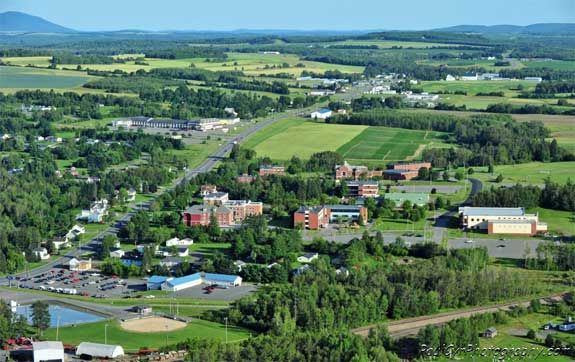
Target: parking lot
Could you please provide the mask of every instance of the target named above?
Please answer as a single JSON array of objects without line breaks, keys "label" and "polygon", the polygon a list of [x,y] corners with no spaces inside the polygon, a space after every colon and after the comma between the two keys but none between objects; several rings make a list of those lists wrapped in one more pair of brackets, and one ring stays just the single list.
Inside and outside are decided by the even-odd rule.
[{"label": "parking lot", "polygon": [[115,276],[106,276],[90,271],[78,272],[60,268],[52,268],[49,271],[21,278],[12,282],[12,285],[17,286],[21,288],[48,291],[61,294],[89,296],[96,298],[121,297],[132,292],[144,290],[145,286],[141,280],[125,280]]},{"label": "parking lot", "polygon": [[185,289],[174,293],[174,298],[189,298],[198,299],[215,300],[234,301],[256,291],[258,287],[255,285],[246,285],[224,288],[215,286],[209,290],[209,286],[204,284]]}]

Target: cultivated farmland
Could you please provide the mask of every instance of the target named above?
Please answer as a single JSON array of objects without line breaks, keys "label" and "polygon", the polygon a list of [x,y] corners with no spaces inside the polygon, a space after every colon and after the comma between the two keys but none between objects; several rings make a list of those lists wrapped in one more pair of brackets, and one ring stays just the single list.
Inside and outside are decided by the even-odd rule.
[{"label": "cultivated farmland", "polygon": [[76,72],[42,69],[18,67],[12,67],[0,66],[0,88],[43,88],[47,89],[58,88],[73,88],[78,87],[87,82],[91,77],[81,73]]}]

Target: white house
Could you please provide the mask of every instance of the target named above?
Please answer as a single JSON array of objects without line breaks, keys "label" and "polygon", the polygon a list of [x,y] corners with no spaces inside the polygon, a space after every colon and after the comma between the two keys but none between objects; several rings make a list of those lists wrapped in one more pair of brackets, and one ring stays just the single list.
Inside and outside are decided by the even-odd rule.
[{"label": "white house", "polygon": [[112,258],[121,258],[125,256],[125,251],[121,249],[115,248],[110,250],[109,255]]},{"label": "white house", "polygon": [[456,81],[456,77],[455,77],[450,74],[448,74],[445,79],[447,81]]},{"label": "white house", "polygon": [[137,193],[135,189],[131,188],[131,189],[127,191],[127,195],[128,195],[126,200],[127,202],[131,202],[135,201]]},{"label": "white house", "polygon": [[62,342],[58,341],[44,341],[40,342],[32,342],[33,356],[33,362],[50,361],[58,361],[65,362],[64,352],[64,348]]},{"label": "white house", "polygon": [[314,119],[326,119],[332,116],[332,112],[331,110],[327,108],[324,108],[317,111],[311,113],[311,118]]},{"label": "white house", "polygon": [[303,263],[311,263],[312,261],[317,259],[319,255],[317,254],[319,253],[307,253],[303,255],[298,257],[297,260],[298,262]]},{"label": "white house", "polygon": [[66,239],[62,239],[60,240],[53,240],[52,243],[53,244],[55,249],[58,250],[65,248],[67,248],[70,246],[70,242]]},{"label": "white house", "polygon": [[85,227],[81,225],[76,224],[71,228],[65,236],[65,239],[68,241],[74,240],[75,239],[80,235],[85,233]]},{"label": "white house", "polygon": [[464,75],[460,77],[461,80],[466,81],[475,81],[479,79],[478,74],[476,73],[465,73]]},{"label": "white house", "polygon": [[77,220],[85,220],[89,223],[102,223],[104,219],[108,214],[108,200],[103,199],[98,201],[93,202],[89,210],[82,210],[81,214],[76,217]]},{"label": "white house", "polygon": [[42,260],[46,260],[50,258],[50,254],[48,252],[46,248],[41,247],[33,250],[33,254],[38,257]]},{"label": "white house", "polygon": [[160,261],[160,265],[165,267],[170,268],[174,267],[180,264],[181,264],[182,260],[178,257],[174,257],[168,256]]},{"label": "white house", "polygon": [[234,264],[238,269],[239,272],[241,272],[243,268],[244,267],[248,264],[241,260],[236,260],[234,263]]},{"label": "white house", "polygon": [[73,258],[68,262],[69,270],[72,271],[84,271],[91,270],[92,268],[92,264],[91,259],[85,260],[79,260],[75,258]]},{"label": "white house", "polygon": [[187,247],[194,244],[193,239],[188,238],[182,239],[177,238],[179,237],[175,237],[171,239],[170,239],[165,242],[166,246],[166,247],[170,247],[174,246],[178,247],[179,246],[185,246]]}]

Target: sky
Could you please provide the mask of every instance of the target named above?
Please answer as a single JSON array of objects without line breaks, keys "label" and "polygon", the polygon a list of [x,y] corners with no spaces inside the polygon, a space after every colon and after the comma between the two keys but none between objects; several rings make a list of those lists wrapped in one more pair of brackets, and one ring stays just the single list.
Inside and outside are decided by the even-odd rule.
[{"label": "sky", "polygon": [[351,30],[422,30],[463,24],[484,25],[505,24],[524,25],[546,22],[564,22],[575,23],[575,0],[390,0],[192,0],[0,0],[0,11],[19,11],[42,17],[57,24],[78,30],[91,31],[132,29],[153,30],[224,30],[247,29]]}]

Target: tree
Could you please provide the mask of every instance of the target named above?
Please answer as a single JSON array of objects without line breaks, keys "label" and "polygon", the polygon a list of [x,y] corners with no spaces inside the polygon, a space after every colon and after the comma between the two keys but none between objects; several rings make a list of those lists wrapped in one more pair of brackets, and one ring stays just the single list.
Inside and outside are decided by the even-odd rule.
[{"label": "tree", "polygon": [[221,235],[221,231],[217,217],[216,213],[212,212],[210,216],[210,218],[208,228],[208,234],[213,238],[217,237]]},{"label": "tree", "polygon": [[450,176],[448,171],[446,170],[445,170],[442,175],[442,177],[444,181],[448,181],[450,180]]},{"label": "tree", "polygon": [[493,164],[489,164],[488,169],[488,173],[493,174],[494,172],[494,168]]},{"label": "tree", "polygon": [[115,246],[118,240],[116,236],[117,235],[110,234],[112,235],[106,235],[103,239],[101,243],[100,253],[99,256],[102,260],[107,258],[110,256],[110,252]]},{"label": "tree", "polygon": [[34,327],[38,330],[40,334],[50,326],[50,317],[49,308],[48,304],[42,301],[37,301],[32,304],[32,323]]},{"label": "tree", "polygon": [[501,174],[500,174],[496,177],[495,182],[497,183],[501,183],[504,179],[503,175]]},{"label": "tree", "polygon": [[532,340],[536,338],[536,332],[532,329],[530,329],[527,333],[527,338],[532,339]]}]

